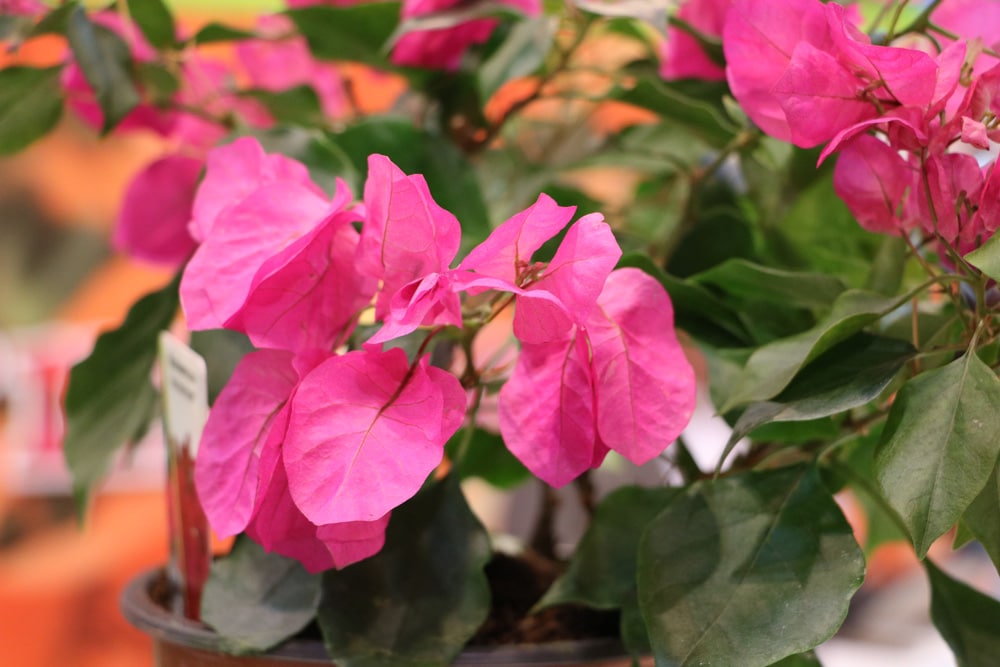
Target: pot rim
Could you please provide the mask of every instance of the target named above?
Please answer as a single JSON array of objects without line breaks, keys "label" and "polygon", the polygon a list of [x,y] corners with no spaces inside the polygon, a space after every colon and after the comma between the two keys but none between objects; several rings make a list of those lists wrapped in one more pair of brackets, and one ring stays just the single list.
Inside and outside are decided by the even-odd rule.
[{"label": "pot rim", "polygon": [[[163,568],[154,568],[141,573],[128,582],[121,596],[120,608],[125,619],[135,627],[160,641],[207,651],[224,652],[220,637],[206,625],[171,612],[155,602],[149,593],[152,584],[161,573]],[[541,665],[578,664],[584,661],[619,658],[628,654],[617,638],[600,638],[594,639],[557,641],[541,644],[503,645],[465,648],[452,664],[460,666],[493,666],[536,663]],[[330,660],[321,641],[290,639],[267,653],[271,656],[299,660],[306,664],[330,664]]]}]

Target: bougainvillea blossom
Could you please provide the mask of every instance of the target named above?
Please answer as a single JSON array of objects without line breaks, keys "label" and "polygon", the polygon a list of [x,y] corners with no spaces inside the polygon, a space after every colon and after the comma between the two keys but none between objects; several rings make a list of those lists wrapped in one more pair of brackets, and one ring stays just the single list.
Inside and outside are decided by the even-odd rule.
[{"label": "bougainvillea blossom", "polygon": [[304,186],[289,182],[266,185],[220,216],[186,267],[180,289],[182,303],[190,326],[196,329],[222,328],[243,306],[250,293],[254,277],[265,262],[328,216],[328,203]]},{"label": "bougainvillea blossom", "polygon": [[[397,65],[447,70],[451,71],[458,68],[465,53],[469,47],[486,41],[498,24],[497,19],[481,18],[461,22],[454,26],[425,30],[417,30],[403,34],[393,47],[390,59]],[[412,19],[447,10],[462,8],[462,0],[403,0],[401,14],[402,19]],[[537,0],[502,0],[501,4],[521,11],[528,16],[537,16],[541,10],[541,3]]]},{"label": "bougainvillea blossom", "polygon": [[190,226],[191,235],[198,241],[205,240],[219,215],[235,206],[252,193],[264,185],[273,183],[290,182],[305,186],[318,196],[324,196],[322,190],[313,183],[305,166],[298,162],[277,153],[267,155],[256,138],[244,137],[212,150],[207,156],[205,174],[195,198]]},{"label": "bougainvillea blossom", "polygon": [[[685,29],[672,24],[667,27],[666,37],[662,51],[662,62],[660,68],[660,75],[667,80],[690,78],[705,80],[725,80],[725,71],[723,66],[713,60],[705,51],[697,39]],[[710,39],[721,37],[727,14],[734,0],[685,0],[673,15]]]},{"label": "bougainvillea blossom", "polygon": [[279,350],[259,350],[246,355],[236,367],[230,381],[216,399],[203,431],[195,467],[195,480],[202,505],[213,529],[222,536],[234,535],[245,529],[260,504],[260,497],[269,484],[277,463],[288,420],[288,402],[299,380],[290,352]]},{"label": "bougainvillea blossom", "polygon": [[302,380],[294,400],[283,454],[292,498],[309,520],[318,524],[376,520],[414,495],[442,459],[445,443],[463,422],[467,396],[455,376],[429,365],[427,356],[412,365],[401,348],[393,348],[384,352],[372,347],[329,358]]},{"label": "bougainvillea blossom", "polygon": [[601,462],[611,448],[638,464],[644,463],[659,454],[684,430],[694,409],[695,375],[677,340],[663,334],[672,330],[672,310],[668,295],[656,281],[635,269],[613,271],[586,326],[574,326],[564,340],[524,345],[512,376],[501,390],[499,400],[500,429],[508,447],[532,473],[553,486],[562,486]]},{"label": "bougainvillea blossom", "polygon": [[357,315],[368,305],[376,289],[375,281],[353,270],[360,235],[351,225],[361,219],[351,207],[352,195],[345,183],[338,179],[335,193],[324,218],[304,234],[273,254],[260,264],[253,276],[245,301],[225,323],[225,327],[245,332],[255,345],[301,351],[315,349],[334,349],[345,340],[356,323]]},{"label": "bougainvillea blossom", "polygon": [[149,164],[134,177],[126,190],[112,238],[115,247],[136,259],[166,266],[178,266],[195,250],[196,244],[188,231],[195,193],[203,165],[202,159],[180,154],[169,154]]},{"label": "bougainvillea blossom", "polygon": [[408,176],[385,156],[371,155],[368,161],[368,176],[364,188],[365,220],[358,249],[357,269],[383,284],[376,301],[376,316],[382,319],[389,310],[392,296],[406,284],[432,273],[445,271],[458,251],[461,237],[461,227],[454,215],[439,206],[433,199],[424,178],[419,175]]}]

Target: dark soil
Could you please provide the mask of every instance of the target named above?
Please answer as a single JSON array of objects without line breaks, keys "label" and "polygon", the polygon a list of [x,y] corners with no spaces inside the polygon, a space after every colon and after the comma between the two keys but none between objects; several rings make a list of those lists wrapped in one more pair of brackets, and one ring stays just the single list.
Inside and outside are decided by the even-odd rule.
[{"label": "dark soil", "polygon": [[534,614],[527,613],[545,593],[562,571],[559,564],[529,553],[516,557],[497,553],[485,569],[492,591],[492,603],[490,613],[485,623],[469,642],[470,646],[486,646],[502,644],[542,643],[560,640],[617,637],[619,632],[619,615],[617,611],[596,610],[579,605],[562,605],[548,608]]}]

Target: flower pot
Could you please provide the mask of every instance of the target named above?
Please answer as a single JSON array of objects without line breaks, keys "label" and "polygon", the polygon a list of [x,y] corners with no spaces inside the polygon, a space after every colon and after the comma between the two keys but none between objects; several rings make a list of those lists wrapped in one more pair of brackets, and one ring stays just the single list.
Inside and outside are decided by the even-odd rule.
[{"label": "flower pot", "polygon": [[[158,569],[145,573],[132,580],[123,593],[121,603],[122,613],[131,624],[152,637],[156,667],[304,667],[308,665],[333,665],[319,640],[293,639],[264,655],[250,656],[235,656],[223,652],[221,638],[206,626],[173,613],[154,600],[150,591],[160,575]],[[453,664],[465,666],[514,667],[524,666],[541,667],[550,666],[629,667],[633,661],[614,638],[589,640],[555,642],[543,644],[472,648],[464,650]]]}]

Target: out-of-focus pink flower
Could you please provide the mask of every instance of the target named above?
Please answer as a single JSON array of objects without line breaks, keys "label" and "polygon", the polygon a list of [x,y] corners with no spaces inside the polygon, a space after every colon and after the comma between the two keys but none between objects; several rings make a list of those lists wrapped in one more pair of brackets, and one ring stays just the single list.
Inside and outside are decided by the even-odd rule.
[{"label": "out-of-focus pink flower", "polygon": [[[695,38],[685,30],[672,25],[668,27],[663,48],[660,75],[667,80],[690,78],[709,80],[725,80],[725,69],[709,57]],[[735,0],[685,0],[676,12],[676,17],[685,21],[695,29],[709,37],[721,37],[727,13]]]},{"label": "out-of-focus pink flower", "polygon": [[39,0],[0,0],[0,15],[12,15],[33,16],[45,13],[48,8]]},{"label": "out-of-focus pink flower", "polygon": [[[402,36],[392,49],[391,59],[396,65],[448,70],[456,70],[469,46],[486,42],[497,24],[495,19],[475,19],[446,28],[410,32]],[[461,0],[403,0],[401,16],[403,20],[415,18],[463,6]],[[529,16],[537,16],[541,10],[540,0],[503,0],[502,4],[519,10]]]},{"label": "out-of-focus pink flower", "polygon": [[253,86],[270,91],[279,92],[301,85],[309,85],[316,91],[325,115],[332,117],[342,116],[346,108],[346,98],[341,77],[334,65],[320,62],[313,58],[304,39],[300,37],[278,38],[291,31],[291,22],[281,15],[263,16],[258,23],[258,28],[264,38],[240,41],[237,45],[236,53]]},{"label": "out-of-focus pink flower", "polygon": [[165,266],[178,266],[194,251],[196,244],[188,231],[196,189],[203,165],[202,159],[179,154],[170,154],[149,164],[135,177],[127,188],[112,239],[114,246],[135,259]]}]

